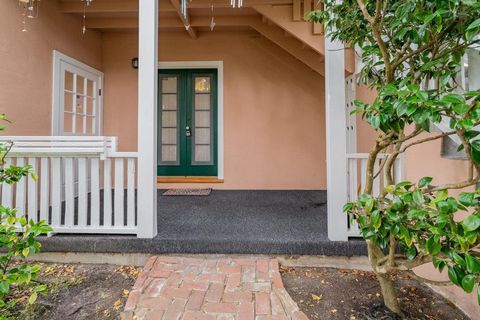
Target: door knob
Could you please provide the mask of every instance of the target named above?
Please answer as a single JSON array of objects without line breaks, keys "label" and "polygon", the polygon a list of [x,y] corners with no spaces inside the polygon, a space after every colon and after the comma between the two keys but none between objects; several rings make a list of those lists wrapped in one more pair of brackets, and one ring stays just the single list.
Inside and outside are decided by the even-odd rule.
[{"label": "door knob", "polygon": [[187,137],[190,137],[191,135],[191,131],[189,126],[186,126],[186,132],[185,132]]}]

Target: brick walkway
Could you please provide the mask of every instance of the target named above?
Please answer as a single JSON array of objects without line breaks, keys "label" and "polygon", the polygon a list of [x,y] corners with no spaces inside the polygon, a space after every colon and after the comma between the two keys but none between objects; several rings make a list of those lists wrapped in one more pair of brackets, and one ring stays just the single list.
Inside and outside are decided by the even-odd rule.
[{"label": "brick walkway", "polygon": [[203,259],[184,257],[156,256],[149,259],[140,274],[130,294],[126,304],[122,319],[175,320],[179,319],[188,320],[200,319],[229,320],[277,320],[299,320],[308,319],[298,308],[296,304],[290,297],[283,286],[282,280],[279,272],[279,265],[276,259],[241,258]]}]

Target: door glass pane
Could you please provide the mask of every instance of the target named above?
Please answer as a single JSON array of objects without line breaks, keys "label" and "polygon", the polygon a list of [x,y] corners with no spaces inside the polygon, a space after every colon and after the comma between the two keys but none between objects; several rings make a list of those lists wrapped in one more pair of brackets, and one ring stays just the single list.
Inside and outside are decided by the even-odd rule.
[{"label": "door glass pane", "polygon": [[210,110],[211,99],[210,94],[195,94],[195,109],[198,110]]},{"label": "door glass pane", "polygon": [[175,111],[163,111],[162,114],[162,127],[176,127],[177,125],[177,112]]},{"label": "door glass pane", "polygon": [[210,146],[200,145],[196,145],[195,148],[195,162],[211,162]]},{"label": "door glass pane", "polygon": [[177,94],[162,94],[162,110],[176,110],[177,108]]},{"label": "door glass pane", "polygon": [[66,133],[72,133],[73,131],[73,125],[72,127],[73,119],[73,115],[70,113],[64,113],[64,122],[63,120],[64,126],[64,130],[62,130]]},{"label": "door glass pane", "polygon": [[162,128],[162,144],[164,144],[173,145],[177,143],[177,129],[175,128]]},{"label": "door glass pane", "polygon": [[65,90],[72,91],[73,91],[73,77],[74,77],[73,73],[66,71],[65,72],[65,81],[64,86]]},{"label": "door glass pane", "polygon": [[169,145],[163,145],[161,149],[161,161],[164,162],[176,162],[177,160],[177,146]]},{"label": "door glass pane", "polygon": [[195,108],[194,117],[194,130],[193,153],[193,164],[202,165],[207,165],[212,163],[213,147],[212,143],[213,137],[211,122],[212,113],[211,112],[211,78],[208,76],[196,76],[194,79],[195,86],[194,103]]},{"label": "door glass pane", "polygon": [[94,102],[92,98],[87,98],[87,104],[86,113],[91,116],[95,115],[94,114],[94,109],[93,111],[94,106]]},{"label": "door glass pane", "polygon": [[85,78],[79,75],[77,75],[76,88],[76,92],[80,94],[84,94],[85,86]]},{"label": "door glass pane", "polygon": [[177,92],[178,82],[178,76],[163,76],[160,81],[161,93],[160,100],[161,110],[159,111],[161,130],[159,129],[161,146],[159,149],[159,159],[160,163],[165,162],[168,164],[178,164],[179,157],[178,154],[179,149],[178,146],[178,96]]},{"label": "door glass pane", "polygon": [[210,112],[208,111],[196,111],[195,114],[195,126],[198,127],[210,127]]},{"label": "door glass pane", "polygon": [[210,77],[195,77],[195,92],[198,93],[210,93],[210,86],[211,88],[210,81]]},{"label": "door glass pane", "polygon": [[87,95],[91,97],[93,97],[94,91],[94,82],[92,80],[88,79],[87,82]]},{"label": "door glass pane", "polygon": [[73,100],[74,95],[73,94],[68,92],[64,92],[64,111],[68,111],[72,112],[74,111]]},{"label": "door glass pane", "polygon": [[165,93],[177,93],[177,77],[166,77],[162,78],[162,92]]},{"label": "door glass pane", "polygon": [[196,128],[195,140],[195,144],[200,145],[209,145],[210,143],[210,136],[211,132],[210,128]]}]

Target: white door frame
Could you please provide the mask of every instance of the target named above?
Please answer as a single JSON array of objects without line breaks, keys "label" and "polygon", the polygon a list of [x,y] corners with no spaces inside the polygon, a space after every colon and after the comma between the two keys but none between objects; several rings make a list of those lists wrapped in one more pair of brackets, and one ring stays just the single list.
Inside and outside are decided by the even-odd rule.
[{"label": "white door frame", "polygon": [[158,63],[158,69],[216,69],[217,71],[217,121],[217,131],[218,139],[217,143],[218,171],[217,175],[218,179],[224,179],[224,103],[223,105],[224,97],[224,80],[223,61],[162,61]]},{"label": "white door frame", "polygon": [[97,119],[98,130],[97,135],[102,135],[103,131],[103,90],[104,73],[79,61],[56,50],[53,50],[52,98],[52,129],[51,131],[53,136],[63,135],[61,121],[63,121],[63,110],[62,106],[63,96],[63,92],[60,92],[61,85],[64,80],[64,76],[61,72],[62,68],[61,67],[63,62],[69,64],[75,69],[94,75],[99,78],[99,82],[97,90],[101,90],[102,94],[98,95],[97,103],[98,111],[98,121]]}]

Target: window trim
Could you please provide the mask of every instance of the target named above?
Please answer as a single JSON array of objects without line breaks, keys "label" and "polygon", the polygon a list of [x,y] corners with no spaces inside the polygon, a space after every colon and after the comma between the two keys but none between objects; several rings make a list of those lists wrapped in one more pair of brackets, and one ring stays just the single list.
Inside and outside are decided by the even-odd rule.
[{"label": "window trim", "polygon": [[53,50],[53,62],[52,85],[52,128],[51,132],[53,136],[57,136],[66,135],[61,130],[60,121],[63,121],[63,113],[61,114],[62,109],[61,104],[62,99],[60,90],[62,77],[61,70],[62,61],[75,67],[83,70],[89,73],[93,74],[99,78],[98,90],[101,90],[102,94],[98,96],[97,107],[98,105],[98,126],[99,126],[97,135],[103,135],[103,98],[104,94],[103,89],[104,73],[79,61],[56,50]]}]

